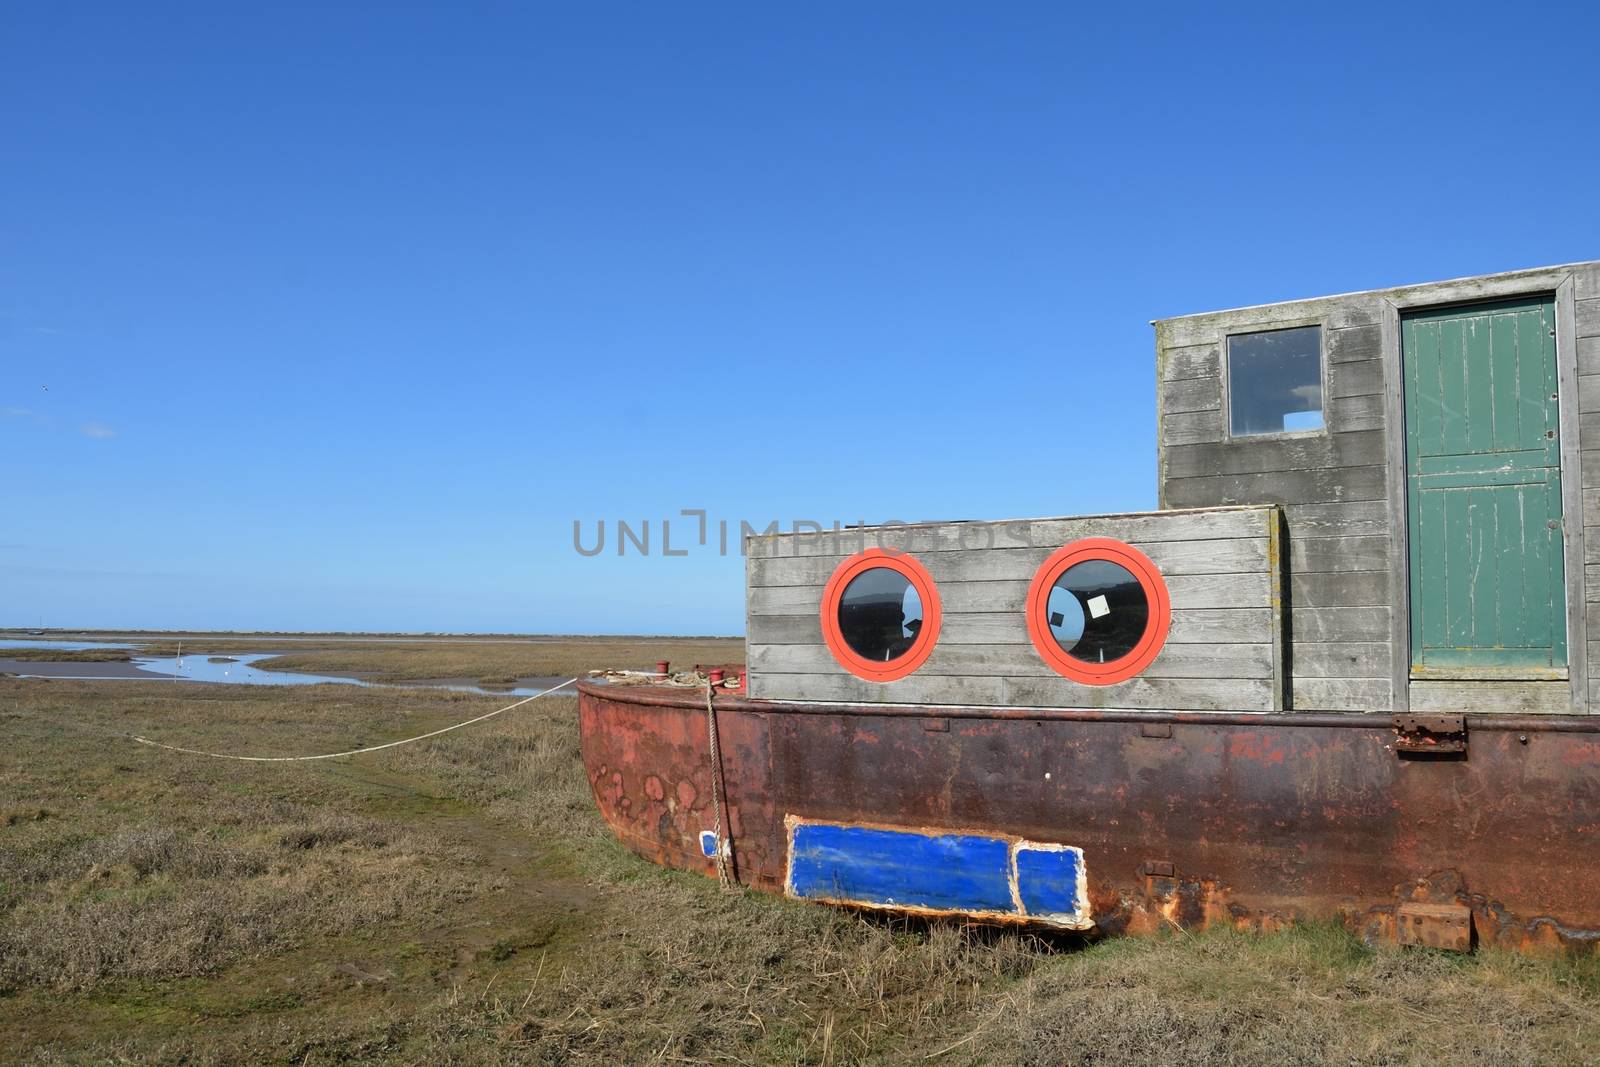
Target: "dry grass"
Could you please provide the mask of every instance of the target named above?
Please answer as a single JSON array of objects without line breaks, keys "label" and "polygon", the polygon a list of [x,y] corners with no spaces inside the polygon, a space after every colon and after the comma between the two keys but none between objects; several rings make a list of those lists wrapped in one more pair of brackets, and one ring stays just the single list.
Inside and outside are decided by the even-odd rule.
[{"label": "dry grass", "polygon": [[622,850],[595,815],[578,759],[574,699],[559,696],[445,738],[332,765],[215,765],[107,741],[102,734],[133,729],[200,746],[272,752],[322,750],[407,735],[494,706],[488,698],[330,687],[272,690],[0,681],[0,779],[0,967],[12,989],[0,998],[8,1054],[24,1062],[549,1063],[972,1064],[1141,1063],[1585,1063],[1600,1059],[1600,980],[1592,963],[1561,964],[1487,953],[1471,958],[1368,950],[1337,930],[1310,927],[1267,938],[1215,933],[1080,946],[980,928],[889,922],[742,892],[724,894],[709,879],[657,869]]},{"label": "dry grass", "polygon": [[0,649],[0,658],[24,662],[123,662],[131,660],[133,655],[130,649],[120,648],[70,650],[19,647]]}]

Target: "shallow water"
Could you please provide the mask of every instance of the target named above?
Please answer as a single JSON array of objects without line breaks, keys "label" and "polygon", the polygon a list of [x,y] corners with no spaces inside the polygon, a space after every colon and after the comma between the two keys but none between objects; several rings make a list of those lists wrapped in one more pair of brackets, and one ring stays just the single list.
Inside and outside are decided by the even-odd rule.
[{"label": "shallow water", "polygon": [[[353,684],[364,687],[393,688],[401,686],[338,676],[326,676],[295,672],[261,670],[251,666],[254,662],[274,656],[279,653],[251,653],[229,655],[224,662],[211,662],[214,657],[203,654],[181,657],[138,657],[134,664],[139,670],[171,679],[213,683],[257,685]],[[483,694],[522,696],[534,695],[565,679],[555,678],[548,685],[489,690],[477,686],[445,684],[415,685],[414,687]]]},{"label": "shallow water", "polygon": [[[412,683],[408,686],[374,682],[355,678],[257,669],[251,664],[282,653],[264,652],[226,655],[202,653],[180,657],[137,656],[129,663],[122,662],[98,664],[7,661],[7,667],[23,678],[70,678],[78,680],[178,680],[212,684],[277,685],[345,684],[371,688],[425,688],[486,695],[533,696],[565,680],[561,678],[537,678],[535,686],[491,690],[467,684]],[[102,648],[126,648],[135,646],[82,642],[0,641],[0,648],[42,647],[65,651]]]}]

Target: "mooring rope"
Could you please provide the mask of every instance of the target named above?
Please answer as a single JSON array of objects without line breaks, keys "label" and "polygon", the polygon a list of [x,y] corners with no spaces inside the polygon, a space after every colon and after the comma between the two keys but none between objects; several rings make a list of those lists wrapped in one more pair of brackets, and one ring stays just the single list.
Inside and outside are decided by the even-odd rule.
[{"label": "mooring rope", "polygon": [[292,762],[321,760],[374,752],[438,736],[494,717],[574,684],[578,679],[572,678],[556,686],[480,716],[437,730],[417,736],[373,746],[331,753],[303,756],[251,756],[196,750],[167,744],[136,735],[129,735],[135,742],[165,750],[190,755],[249,762]]},{"label": "mooring rope", "polygon": [[708,678],[705,689],[714,814],[715,856],[720,886],[724,889],[733,888],[733,881],[728,864],[728,847],[724,845],[723,785],[720,763],[720,748],[714,701],[715,687]]}]

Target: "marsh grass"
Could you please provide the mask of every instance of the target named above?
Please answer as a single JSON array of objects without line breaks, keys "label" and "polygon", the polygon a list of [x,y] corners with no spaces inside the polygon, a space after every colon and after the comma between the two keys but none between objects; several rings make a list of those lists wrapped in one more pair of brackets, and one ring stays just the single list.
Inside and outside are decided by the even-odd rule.
[{"label": "marsh grass", "polygon": [[1600,1061],[1600,976],[1593,961],[1561,962],[1483,953],[1471,958],[1367,949],[1336,927],[1307,926],[1264,937],[1221,932],[1092,943],[975,926],[901,921],[806,906],[658,868],[627,853],[596,816],[578,757],[575,699],[554,696],[472,729],[361,759],[292,767],[206,763],[112,741],[118,732],[141,732],[195,747],[272,752],[314,751],[391,739],[481,712],[493,698],[328,686],[282,689],[0,681],[0,727],[14,743],[0,751],[0,843],[0,1029],[15,1036],[1,1055],[41,1064],[90,1062],[511,1064],[534,1063],[980,1064],[1579,1063]]},{"label": "marsh grass", "polygon": [[133,658],[133,652],[127,648],[115,648],[67,650],[44,648],[17,647],[0,649],[0,658],[23,662],[127,662]]},{"label": "marsh grass", "polygon": [[[742,638],[670,638],[606,637],[602,638],[447,642],[399,639],[381,643],[332,641],[312,648],[296,649],[254,663],[255,668],[318,674],[356,674],[370,680],[390,683],[442,679],[462,679],[489,686],[512,686],[522,678],[579,675],[596,668],[647,669],[663,658],[681,666],[740,663],[744,654]],[[223,654],[269,650],[272,644],[220,637],[186,638],[182,646],[186,654]],[[178,642],[159,640],[140,650],[142,654],[170,656],[178,653]]]}]

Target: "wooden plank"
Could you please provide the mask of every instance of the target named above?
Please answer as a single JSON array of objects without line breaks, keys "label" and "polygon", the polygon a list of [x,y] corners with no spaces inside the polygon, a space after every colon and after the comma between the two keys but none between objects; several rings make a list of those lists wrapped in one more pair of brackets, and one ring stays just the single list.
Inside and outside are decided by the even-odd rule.
[{"label": "wooden plank", "polygon": [[758,558],[809,556],[831,556],[839,560],[870,546],[922,555],[939,552],[970,552],[982,549],[1057,548],[1088,535],[1111,537],[1137,546],[1154,557],[1158,543],[1265,537],[1271,507],[1180,510],[1123,515],[868,527],[838,532],[786,534],[767,539],[773,547]]},{"label": "wooden plank", "polygon": [[1490,680],[1442,681],[1411,680],[1409,697],[1410,711],[1422,713],[1463,713],[1478,712],[1504,714],[1572,714],[1572,692],[1568,681],[1496,681]]},{"label": "wooden plank", "polygon": [[1292,540],[1298,538],[1359,536],[1387,536],[1389,528],[1389,504],[1385,501],[1376,500],[1359,502],[1293,505],[1284,509]]},{"label": "wooden plank", "polygon": [[1271,503],[1292,504],[1384,500],[1386,481],[1383,465],[1369,465],[1350,468],[1240,474],[1167,479],[1164,488],[1166,501],[1173,506],[1195,506],[1202,500],[1212,504],[1258,504]]},{"label": "wooden plank", "polygon": [[1585,593],[1584,600],[1590,602],[1600,601],[1600,564],[1586,562],[1584,566],[1585,582]]},{"label": "wooden plank", "polygon": [[1391,645],[1386,642],[1306,642],[1295,648],[1292,657],[1292,673],[1295,678],[1389,679],[1393,653]]},{"label": "wooden plank", "polygon": [[[947,645],[942,640],[915,674],[919,677],[953,676],[964,677],[983,677],[1008,675],[1045,677],[1055,675],[1031,645],[1006,644],[990,645]],[[830,674],[841,669],[825,645],[770,645],[752,647],[749,669],[765,674]]]},{"label": "wooden plank", "polygon": [[818,613],[814,611],[806,614],[778,615],[748,615],[747,620],[747,650],[763,644],[820,644],[823,640]]},{"label": "wooden plank", "polygon": [[1310,712],[1357,712],[1387,714],[1392,709],[1391,684],[1389,678],[1333,678],[1296,676],[1293,683],[1293,707],[1295,711]]},{"label": "wooden plank", "polygon": [[[1140,546],[1166,577],[1191,574],[1263,573],[1267,565],[1267,544],[1264,536],[1248,539],[1158,542]],[[918,553],[917,558],[926,566],[936,583],[991,581],[1031,581],[1053,548],[1028,548]],[[825,585],[842,561],[838,556],[787,556],[749,560],[748,581],[750,587]]]},{"label": "wooden plank", "polygon": [[1600,374],[1600,336],[1577,338],[1575,343],[1577,352],[1579,373],[1585,375]]},{"label": "wooden plank", "polygon": [[[1600,374],[1582,374],[1577,377],[1579,394],[1579,411],[1585,414],[1600,413]],[[1600,442],[1600,437],[1595,439]]]},{"label": "wooden plank", "polygon": [[[1219,645],[1212,647],[1188,644],[1166,646],[1140,677],[1219,679],[1272,677],[1272,649],[1269,643]],[[946,644],[942,639],[926,662],[917,670],[917,676],[1052,678],[1060,676],[1042,660],[1031,644]],[[748,667],[765,674],[826,674],[840,670],[830,651],[823,645],[753,645]]]},{"label": "wooden plank", "polygon": [[1169,348],[1218,343],[1227,335],[1318,324],[1331,331],[1344,330],[1352,327],[1377,325],[1379,319],[1378,300],[1371,294],[1353,294],[1348,296],[1324,297],[1161,320],[1158,325],[1162,337]]},{"label": "wooden plank", "polygon": [[1363,395],[1334,398],[1328,403],[1328,426],[1331,431],[1342,432],[1361,430],[1382,430],[1385,422],[1385,414],[1381,395]]},{"label": "wooden plank", "polygon": [[[1561,478],[1561,505],[1564,518],[1576,511],[1581,515],[1582,460],[1579,404],[1583,391],[1579,385],[1573,308],[1577,284],[1571,277],[1556,290],[1555,315]],[[1585,558],[1590,535],[1582,524],[1564,520],[1563,553],[1569,682],[1572,703],[1575,709],[1588,712],[1588,651],[1585,601],[1586,583],[1579,562]]]},{"label": "wooden plank", "polygon": [[1409,533],[1407,521],[1406,474],[1406,395],[1402,384],[1406,379],[1408,363],[1402,350],[1402,326],[1399,308],[1390,300],[1385,300],[1382,309],[1382,356],[1396,372],[1386,376],[1382,410],[1383,422],[1392,429],[1386,436],[1386,511],[1390,588],[1396,592],[1390,613],[1389,643],[1396,651],[1390,664],[1390,708],[1396,712],[1405,712],[1408,706],[1408,693],[1410,610],[1407,593],[1409,578]]},{"label": "wooden plank", "polygon": [[1220,377],[1221,371],[1220,345],[1214,344],[1200,344],[1196,345],[1168,348],[1158,353],[1159,380],[1165,382],[1177,381],[1191,378]]},{"label": "wooden plank", "polygon": [[969,612],[946,614],[942,622],[939,640],[941,644],[1007,644],[1026,645],[1030,643],[1024,611],[1020,607],[1011,611]]},{"label": "wooden plank", "polygon": [[1583,413],[1578,416],[1578,430],[1580,447],[1594,448],[1600,440],[1600,413]]},{"label": "wooden plank", "polygon": [[[815,615],[819,611],[821,588],[813,587],[752,587],[747,589],[747,609],[751,618],[758,616]],[[948,601],[948,591],[942,591],[942,597]]]},{"label": "wooden plank", "polygon": [[1366,325],[1328,331],[1327,350],[1330,364],[1357,362],[1382,359],[1382,325]]},{"label": "wooden plank", "polygon": [[1287,580],[1287,527],[1280,512],[1274,518],[1269,531],[1269,540],[1270,652],[1271,656],[1273,711],[1280,712],[1291,706],[1290,681],[1287,664],[1287,644],[1286,621],[1288,617],[1288,593],[1284,585]]},{"label": "wooden plank", "polygon": [[751,672],[752,695],[765,699],[1029,707],[1263,711],[1271,708],[1271,681],[1264,679],[1162,679],[1142,677],[1109,686],[1083,686],[1063,678],[951,677],[917,674],[891,683],[872,683],[844,674],[780,674]]},{"label": "wooden plank", "polygon": [[1220,377],[1204,377],[1165,382],[1160,387],[1160,406],[1163,413],[1170,415],[1175,413],[1220,410],[1222,406],[1222,394]]},{"label": "wooden plank", "polygon": [[1344,572],[1389,570],[1392,547],[1387,536],[1374,536],[1315,538],[1296,538],[1291,535],[1290,550],[1290,569],[1292,574],[1299,575],[1316,572]]},{"label": "wooden plank", "polygon": [[[1581,488],[1595,488],[1600,487],[1600,450],[1588,449],[1580,452],[1580,482]],[[1579,514],[1581,515],[1581,496]]]},{"label": "wooden plank", "polygon": [[1224,422],[1221,410],[1198,412],[1186,412],[1164,415],[1159,419],[1160,433],[1160,443],[1164,445],[1185,444],[1221,440],[1223,436]]},{"label": "wooden plank", "polygon": [[1333,364],[1328,367],[1329,396],[1336,398],[1352,398],[1362,396],[1377,396],[1383,393],[1384,386],[1383,365],[1379,359]]},{"label": "wooden plank", "polygon": [[1600,489],[1585,489],[1581,490],[1582,502],[1581,512],[1583,525],[1587,527],[1600,526]]},{"label": "wooden plank", "polygon": [[1334,607],[1330,608],[1297,608],[1292,611],[1291,632],[1296,650],[1314,642],[1372,642],[1389,640],[1390,609],[1386,607]]},{"label": "wooden plank", "polygon": [[1182,644],[1189,643],[1202,645],[1262,641],[1262,635],[1270,633],[1272,618],[1270,608],[1257,608],[1201,609],[1193,608],[1174,612],[1167,639],[1167,644]]},{"label": "wooden plank", "polygon": [[1586,628],[1587,632],[1600,632],[1600,604],[1592,601],[1586,601],[1585,608]]},{"label": "wooden plank", "polygon": [[1571,274],[1574,284],[1575,298],[1580,300],[1600,298],[1600,265],[1592,262],[1576,266]]},{"label": "wooden plank", "polygon": [[1387,569],[1353,572],[1296,573],[1291,576],[1291,604],[1295,608],[1385,606],[1391,602],[1389,591],[1389,575]]},{"label": "wooden plank", "polygon": [[1183,610],[1198,608],[1240,608],[1257,607],[1270,604],[1270,586],[1269,577],[1265,572],[1253,574],[1190,575],[1178,575],[1167,577],[1166,582],[1171,598],[1174,615]]},{"label": "wooden plank", "polygon": [[1381,296],[1404,308],[1419,308],[1449,304],[1503,300],[1552,291],[1571,275],[1572,266],[1563,265],[1545,268],[1539,268],[1397,287],[1370,295]]},{"label": "wooden plank", "polygon": [[1589,337],[1600,336],[1600,299],[1575,300],[1575,329],[1578,337]]},{"label": "wooden plank", "polygon": [[1311,437],[1265,440],[1245,438],[1213,443],[1169,446],[1165,453],[1166,465],[1164,474],[1167,479],[1245,473],[1259,473],[1354,467],[1382,463],[1384,455],[1384,434],[1376,430],[1322,435]]}]

